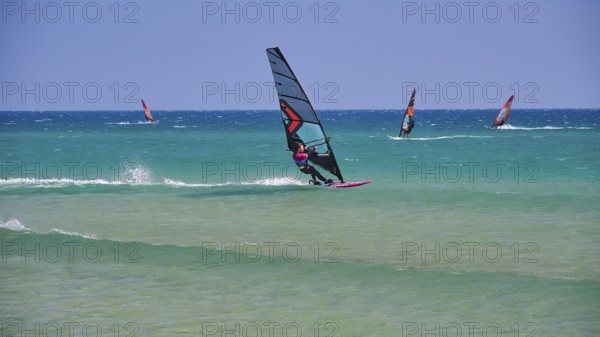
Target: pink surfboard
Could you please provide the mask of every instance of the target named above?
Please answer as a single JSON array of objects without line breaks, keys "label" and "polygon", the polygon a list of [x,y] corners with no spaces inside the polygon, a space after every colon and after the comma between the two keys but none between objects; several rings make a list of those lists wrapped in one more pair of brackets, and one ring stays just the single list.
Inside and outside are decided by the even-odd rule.
[{"label": "pink surfboard", "polygon": [[371,180],[363,180],[365,181],[351,182],[347,182],[335,183],[323,185],[324,186],[340,188],[346,188],[359,186],[367,184],[373,181]]}]

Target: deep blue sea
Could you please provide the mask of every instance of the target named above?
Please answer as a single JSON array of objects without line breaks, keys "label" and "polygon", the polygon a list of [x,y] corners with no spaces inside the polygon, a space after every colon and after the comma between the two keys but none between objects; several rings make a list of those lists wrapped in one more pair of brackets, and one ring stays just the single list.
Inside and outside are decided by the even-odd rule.
[{"label": "deep blue sea", "polygon": [[497,131],[488,129],[497,110],[417,110],[411,139],[397,139],[403,110],[318,111],[346,181],[373,180],[369,185],[343,189],[307,185],[309,177],[298,172],[287,149],[280,111],[152,111],[157,123],[145,123],[141,111],[0,112],[0,336],[114,336],[511,336],[599,336],[600,327],[600,110],[523,110],[513,109],[509,122]]}]

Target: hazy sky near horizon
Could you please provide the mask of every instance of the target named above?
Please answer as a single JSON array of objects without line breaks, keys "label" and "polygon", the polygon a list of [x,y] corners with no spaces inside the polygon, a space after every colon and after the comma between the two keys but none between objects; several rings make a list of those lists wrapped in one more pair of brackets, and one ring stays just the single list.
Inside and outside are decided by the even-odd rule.
[{"label": "hazy sky near horizon", "polygon": [[140,110],[143,97],[152,110],[277,109],[276,97],[265,48],[279,46],[317,109],[405,109],[412,86],[417,88],[416,109],[450,109],[499,108],[511,94],[517,95],[512,108],[600,108],[600,19],[600,2],[591,0],[483,1],[360,1],[356,0],[310,1],[154,1],[2,1],[0,26],[2,95],[0,110]]}]

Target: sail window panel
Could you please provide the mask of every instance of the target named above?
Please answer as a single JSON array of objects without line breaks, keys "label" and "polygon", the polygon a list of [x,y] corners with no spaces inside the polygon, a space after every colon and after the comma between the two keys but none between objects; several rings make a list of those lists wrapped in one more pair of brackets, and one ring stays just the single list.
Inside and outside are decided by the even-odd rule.
[{"label": "sail window panel", "polygon": [[322,153],[327,151],[327,146],[324,145],[325,137],[320,126],[316,124],[306,123],[297,131],[297,134],[304,142],[307,146],[323,145],[317,149],[317,152]]}]

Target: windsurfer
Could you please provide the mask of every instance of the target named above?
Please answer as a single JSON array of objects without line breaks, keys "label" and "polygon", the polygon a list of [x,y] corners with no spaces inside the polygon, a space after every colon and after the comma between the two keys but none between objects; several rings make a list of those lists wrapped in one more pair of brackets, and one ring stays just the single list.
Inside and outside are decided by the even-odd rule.
[{"label": "windsurfer", "polygon": [[308,153],[305,152],[307,149],[309,153],[315,150],[316,147],[311,149],[305,147],[305,145],[301,143],[297,143],[294,150],[292,157],[299,170],[305,174],[310,174],[312,177],[313,183],[317,185],[320,184],[316,178],[327,184],[333,183],[332,179],[327,179],[321,174],[313,167],[308,164]]},{"label": "windsurfer", "polygon": [[493,124],[491,128],[494,129],[498,129],[498,128],[506,123],[508,119],[511,107],[514,97],[512,94],[502,107],[501,109],[494,120]]},{"label": "windsurfer", "polygon": [[407,124],[407,128],[405,130],[403,127],[402,132],[402,137],[404,138],[408,138],[410,133],[414,127],[415,123],[413,117],[411,116],[409,116],[409,120]]}]

